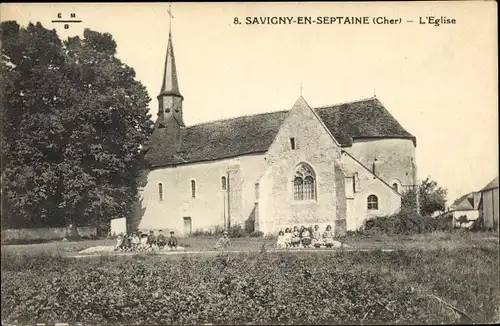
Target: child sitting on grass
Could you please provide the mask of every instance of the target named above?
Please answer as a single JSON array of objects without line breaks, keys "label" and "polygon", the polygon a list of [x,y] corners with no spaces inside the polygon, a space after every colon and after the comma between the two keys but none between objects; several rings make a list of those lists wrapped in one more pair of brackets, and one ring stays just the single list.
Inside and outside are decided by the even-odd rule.
[{"label": "child sitting on grass", "polygon": [[225,249],[229,247],[230,245],[230,240],[229,240],[227,231],[224,231],[223,236],[224,237],[220,238],[214,247],[214,249]]},{"label": "child sitting on grass", "polygon": [[170,237],[168,241],[168,245],[169,249],[173,250],[177,249],[178,244],[177,241],[177,240],[174,235],[174,231],[171,231],[170,233]]},{"label": "child sitting on grass", "polygon": [[300,234],[297,226],[295,226],[293,227],[292,240],[292,246],[295,247],[299,247],[300,245]]},{"label": "child sitting on grass", "polygon": [[321,247],[322,243],[322,236],[318,225],[315,225],[314,227],[312,239],[312,245],[316,248],[317,248]]},{"label": "child sitting on grass", "polygon": [[121,249],[123,251],[129,251],[131,246],[131,243],[129,234],[125,234],[123,237],[123,238],[120,250]]},{"label": "child sitting on grass", "polygon": [[277,241],[276,246],[278,249],[282,249],[286,248],[285,240],[284,236],[284,232],[280,230],[279,232]]},{"label": "child sitting on grass", "polygon": [[302,227],[301,237],[301,241],[304,248],[308,248],[310,246],[311,242],[310,233],[309,229]]},{"label": "child sitting on grass", "polygon": [[131,242],[130,240],[131,245],[131,249],[134,251],[136,251],[138,249],[139,243],[140,242],[139,238],[136,234],[135,231],[133,234],[132,232]]},{"label": "child sitting on grass", "polygon": [[121,232],[117,237],[116,240],[117,240],[114,251],[116,251],[120,249],[121,249],[123,241],[123,237]]},{"label": "child sitting on grass", "polygon": [[326,229],[323,234],[323,237],[325,245],[328,248],[332,248],[333,244],[333,233],[330,225],[327,225]]},{"label": "child sitting on grass", "polygon": [[140,238],[139,250],[146,250],[147,248],[148,237],[146,233],[141,233]]},{"label": "child sitting on grass", "polygon": [[157,241],[153,231],[151,229],[149,236],[147,238],[147,243],[146,245],[148,249],[156,249],[157,245]]},{"label": "child sitting on grass", "polygon": [[286,248],[290,248],[292,245],[292,238],[293,236],[289,227],[285,229],[284,238]]},{"label": "child sitting on grass", "polygon": [[163,249],[165,247],[166,243],[166,238],[162,231],[163,230],[159,230],[159,234],[157,238],[157,245],[159,249]]}]

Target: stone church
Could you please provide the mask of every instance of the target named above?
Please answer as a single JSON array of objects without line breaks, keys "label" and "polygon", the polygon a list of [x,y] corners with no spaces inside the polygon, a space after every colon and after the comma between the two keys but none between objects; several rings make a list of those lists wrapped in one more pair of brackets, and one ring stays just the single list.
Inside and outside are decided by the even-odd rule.
[{"label": "stone church", "polygon": [[158,115],[150,141],[146,148],[146,158],[149,165],[145,185],[141,190],[141,212],[134,224],[142,231],[155,230],[174,231],[179,235],[187,235],[195,231],[240,225],[251,231],[274,233],[287,227],[318,225],[323,229],[329,224],[337,235],[360,228],[366,219],[375,216],[395,213],[401,207],[401,190],[416,183],[416,167],[415,156],[416,138],[402,127],[377,98],[373,98],[312,109],[301,95],[293,107],[287,110],[246,116],[186,126],[183,120],[183,97],[179,88],[171,33],[169,34],[161,91],[158,96]]}]

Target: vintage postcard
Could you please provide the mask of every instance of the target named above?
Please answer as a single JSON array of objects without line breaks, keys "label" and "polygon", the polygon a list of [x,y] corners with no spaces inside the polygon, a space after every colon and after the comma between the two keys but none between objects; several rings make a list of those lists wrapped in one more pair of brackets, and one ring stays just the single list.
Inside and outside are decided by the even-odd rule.
[{"label": "vintage postcard", "polygon": [[2,3],[0,8],[1,68],[1,205],[2,325],[98,325],[389,324],[500,323],[498,139],[498,56],[497,3],[492,1],[392,2],[200,3]]}]

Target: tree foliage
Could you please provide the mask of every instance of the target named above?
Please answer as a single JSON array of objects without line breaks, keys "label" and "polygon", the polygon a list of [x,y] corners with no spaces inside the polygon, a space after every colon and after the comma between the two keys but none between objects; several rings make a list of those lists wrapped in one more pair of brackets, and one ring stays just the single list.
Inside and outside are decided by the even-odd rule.
[{"label": "tree foliage", "polygon": [[[437,211],[445,211],[446,203],[447,189],[440,186],[433,180],[429,177],[427,177],[418,188],[419,194],[420,214],[423,216],[428,216]],[[410,211],[416,211],[417,205],[417,188],[411,188],[403,193],[402,204],[403,209]]]},{"label": "tree foliage", "polygon": [[144,86],[136,80],[134,70],[120,61],[116,56],[116,44],[111,35],[86,29],[82,38],[74,37],[62,42],[54,30],[47,30],[39,23],[22,28],[15,21],[1,23],[2,53],[1,67],[2,77],[2,187],[3,221],[12,226],[25,226],[99,225],[107,222],[111,218],[130,214],[137,199],[137,183],[140,170],[145,166],[140,149],[146,142],[152,130],[148,104],[150,99]]}]

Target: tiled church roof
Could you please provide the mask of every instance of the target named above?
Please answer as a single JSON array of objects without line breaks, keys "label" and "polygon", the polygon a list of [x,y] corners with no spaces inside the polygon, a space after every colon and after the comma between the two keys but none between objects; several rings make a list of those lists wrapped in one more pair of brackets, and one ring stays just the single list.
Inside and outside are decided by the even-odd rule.
[{"label": "tiled church roof", "polygon": [[[151,168],[155,167],[186,163],[191,163],[233,157],[246,154],[264,152],[268,150],[288,112],[287,110],[234,118],[195,125],[185,128],[182,133],[180,148],[177,153],[173,153],[168,137],[166,128],[156,129],[151,137],[146,156]],[[349,146],[353,138],[401,138],[412,139],[415,143],[415,137],[406,131],[386,109],[378,99],[371,98],[354,102],[325,107],[317,108],[315,110],[323,122],[340,144],[344,146]]]}]

